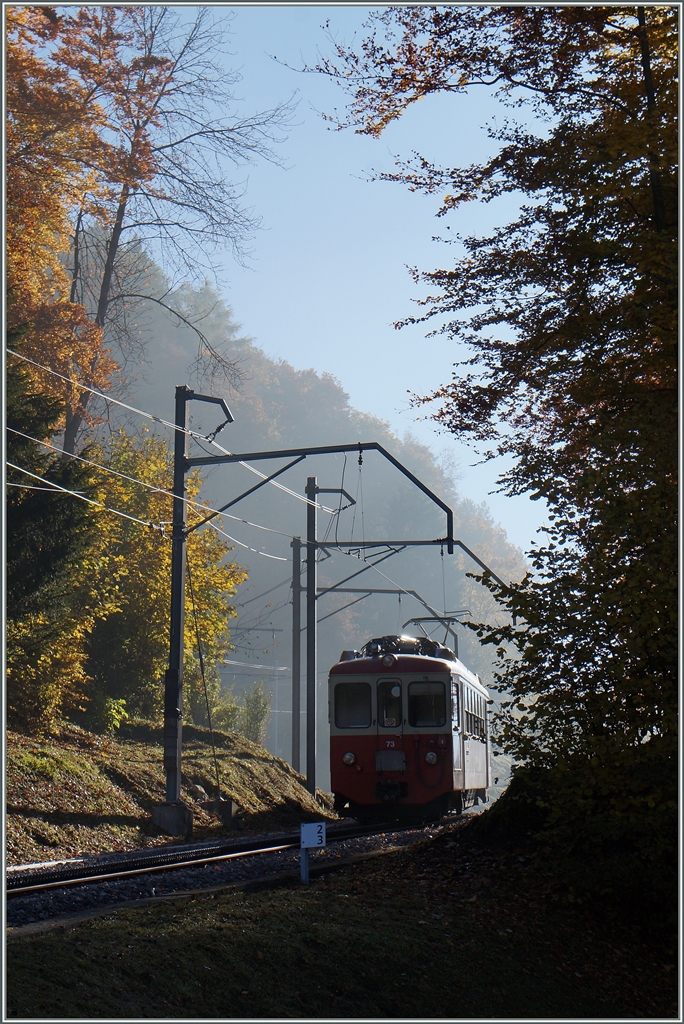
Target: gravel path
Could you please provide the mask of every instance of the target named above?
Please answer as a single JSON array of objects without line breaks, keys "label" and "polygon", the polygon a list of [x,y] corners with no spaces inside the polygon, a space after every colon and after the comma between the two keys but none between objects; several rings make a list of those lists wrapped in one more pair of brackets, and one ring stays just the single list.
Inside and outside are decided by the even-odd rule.
[{"label": "gravel path", "polygon": [[[184,891],[228,885],[282,872],[298,870],[300,861],[299,849],[248,856],[196,867],[167,870],[126,878],[95,882],[21,896],[14,897],[6,902],[6,922],[8,927],[16,927],[53,918],[82,913],[91,909]],[[310,850],[311,867],[354,855],[388,848],[405,846],[439,834],[441,825],[384,832],[380,834],[334,842],[323,850]],[[274,845],[283,837],[273,835]]]}]

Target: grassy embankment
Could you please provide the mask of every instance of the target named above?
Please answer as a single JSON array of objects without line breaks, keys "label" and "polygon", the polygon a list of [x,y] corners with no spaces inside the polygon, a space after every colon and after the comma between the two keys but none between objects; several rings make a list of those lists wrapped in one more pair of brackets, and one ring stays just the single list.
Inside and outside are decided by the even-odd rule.
[{"label": "grassy embankment", "polygon": [[[8,1016],[35,1018],[104,1018],[445,1017],[577,1017],[581,1018],[676,1017],[676,954],[661,941],[658,947],[636,938],[628,917],[611,923],[591,906],[570,906],[538,847],[528,841],[494,842],[479,825],[486,817],[450,825],[442,836],[413,850],[391,853],[313,881],[306,891],[295,883],[265,891],[231,890],[129,909],[35,933],[11,932],[7,950]],[[164,792],[158,734],[138,725],[112,741],[71,728],[47,741],[12,735],[8,744],[9,853],[13,863],[113,849],[128,849],[169,841],[151,828],[148,809]],[[289,767],[259,747],[231,734],[222,734],[218,751],[224,790],[241,805],[247,829],[288,827],[322,814]],[[188,779],[212,789],[213,765],[205,731],[186,730],[185,763]],[[195,804],[196,838],[219,834],[223,828]]]},{"label": "grassy embankment", "polygon": [[294,883],[266,891],[226,891],[144,906],[39,934],[9,939],[7,950],[8,1016],[28,1018],[327,1018],[570,1018],[676,1017],[676,970],[672,953],[657,952],[618,929],[608,929],[585,910],[564,905],[532,861],[518,850],[486,850],[472,841],[472,821],[450,825],[442,836],[417,848],[387,854],[315,880],[307,890]]},{"label": "grassy embankment", "polygon": [[[152,826],[150,816],[152,805],[164,799],[164,776],[162,768],[162,729],[143,723],[125,724],[115,737],[98,736],[71,725],[64,726],[57,735],[42,739],[9,732],[7,739],[6,791],[7,813],[6,851],[8,864],[22,864],[108,851],[136,849],[171,841]],[[223,796],[232,798],[240,807],[239,824],[246,832],[297,828],[300,821],[324,817],[335,819],[329,794],[318,793],[324,811],[303,787],[303,777],[294,772],[290,765],[236,733],[214,733]],[[209,730],[184,725],[183,796],[193,807],[195,840],[228,834],[227,830],[194,799],[187,784],[198,783],[213,797],[217,788]],[[490,788],[490,799],[496,799],[506,787],[510,772],[510,759],[499,755],[495,759],[500,785]]]},{"label": "grassy embankment", "polygon": [[[10,733],[7,739],[6,789],[7,811],[6,847],[8,864],[28,863],[88,853],[135,849],[171,841],[152,826],[150,818],[151,805],[164,799],[164,778],[161,753],[161,729],[142,724],[124,726],[117,738],[99,737],[73,726],[65,726],[58,735],[42,739]],[[302,786],[302,779],[289,765],[236,733],[215,733],[222,795],[233,798],[241,809],[241,822],[247,831],[293,828],[301,821],[321,817],[321,809]],[[194,800],[186,785],[201,784],[211,796],[215,795],[216,781],[208,730],[184,727],[183,796],[193,807],[195,840],[226,834],[226,829]]]}]

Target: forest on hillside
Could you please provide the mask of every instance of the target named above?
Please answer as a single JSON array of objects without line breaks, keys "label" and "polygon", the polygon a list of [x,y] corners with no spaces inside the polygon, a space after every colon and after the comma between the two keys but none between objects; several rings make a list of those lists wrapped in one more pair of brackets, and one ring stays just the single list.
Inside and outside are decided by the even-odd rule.
[{"label": "forest on hillside", "polygon": [[[507,542],[504,527],[494,523],[487,508],[459,495],[457,483],[427,448],[410,437],[397,438],[385,423],[350,406],[344,390],[332,377],[271,360],[232,321],[230,311],[207,286],[197,293],[186,288],[175,300],[186,316],[202,314],[202,330],[212,345],[238,366],[244,376],[239,388],[226,393],[235,419],[220,435],[221,443],[235,453],[371,441],[377,441],[454,511],[454,535],[507,582],[523,577],[526,564],[521,552]],[[271,671],[275,665],[286,669],[291,663],[291,537],[306,537],[305,503],[269,485],[230,509],[230,514],[281,533],[276,535],[225,519],[225,531],[260,551],[286,559],[283,563],[236,545],[232,555],[250,572],[235,601],[240,617],[232,624],[230,661],[255,662],[255,669],[225,665],[221,675],[239,690],[247,682],[264,678],[271,693],[278,687],[279,755],[289,756],[290,675]],[[458,611],[460,620],[502,616],[488,591],[467,575],[480,569],[462,550],[450,556],[443,545],[402,550],[345,585],[394,591],[383,595],[332,594],[319,597],[319,660],[321,759],[325,764],[326,682],[328,667],[336,661],[342,649],[358,647],[371,636],[400,631],[409,618],[431,614],[409,591],[415,591],[435,612]],[[347,455],[316,456],[290,469],[279,481],[303,498],[307,476],[315,475],[321,488],[344,488],[357,502],[336,515],[318,512],[318,538],[361,540],[431,539],[445,536],[445,514],[378,453],[366,453],[360,467],[356,451]],[[155,314],[146,325],[145,363],[132,389],[134,405],[170,416],[175,384],[185,383],[211,394],[212,387],[193,365],[199,342],[194,333],[165,314]],[[255,478],[239,466],[218,466],[205,473],[204,493],[212,507],[219,507],[253,485]],[[362,552],[352,546],[328,552],[319,564],[319,588],[332,586],[382,556],[383,547],[365,563]],[[491,657],[470,630],[456,626],[461,658],[487,680],[491,673]],[[218,421],[214,412],[198,404],[192,407],[193,426],[205,433]],[[349,502],[337,494],[326,494],[320,502],[335,510]],[[267,463],[269,473],[288,463],[283,458]],[[275,721],[268,737],[275,744]],[[405,631],[415,633],[420,627],[410,624]]]},{"label": "forest on hillside", "polygon": [[[129,716],[160,717],[168,647],[172,434],[158,419],[172,420],[176,384],[227,398],[235,419],[216,440],[235,452],[370,441],[379,443],[455,512],[455,535],[507,582],[523,577],[526,563],[487,511],[459,494],[452,472],[410,436],[399,439],[373,414],[353,409],[342,387],[333,377],[271,360],[242,330],[201,267],[224,245],[238,250],[252,228],[225,176],[211,193],[203,176],[207,160],[265,158],[287,119],[286,110],[269,111],[239,125],[206,109],[200,152],[181,141],[200,87],[198,75],[211,75],[214,101],[229,84],[219,65],[215,18],[202,9],[183,40],[171,10],[80,8],[70,14],[15,8],[9,20],[10,105],[8,447],[9,459],[8,708],[13,727],[48,731],[64,715],[97,729],[113,730]],[[326,778],[326,672],[343,648],[358,647],[373,635],[400,631],[412,616],[456,610],[460,619],[508,621],[486,589],[466,575],[479,567],[460,550],[450,556],[442,545],[363,551],[354,540],[429,540],[446,536],[446,515],[378,453],[310,458],[230,509],[228,515],[189,535],[185,663],[186,714],[197,723],[237,727],[290,757],[292,538],[306,535],[304,490],[309,474],[325,489],[344,489],[354,501],[335,493],[321,494],[317,536],[351,543],[321,554],[319,587],[325,588],[366,569],[355,583],[390,593],[320,595],[319,753]],[[219,466],[190,474],[189,498],[215,508],[238,496],[260,479],[242,466]],[[458,626],[461,656],[487,679],[492,660],[468,630]],[[191,428],[206,436],[218,426],[217,407],[190,403]],[[219,450],[192,440],[191,455]],[[257,467],[269,474],[284,465],[283,459]],[[182,186],[175,179],[174,160],[185,169]],[[138,56],[153,44],[159,50],[153,60]],[[167,241],[157,244],[161,224]]]}]

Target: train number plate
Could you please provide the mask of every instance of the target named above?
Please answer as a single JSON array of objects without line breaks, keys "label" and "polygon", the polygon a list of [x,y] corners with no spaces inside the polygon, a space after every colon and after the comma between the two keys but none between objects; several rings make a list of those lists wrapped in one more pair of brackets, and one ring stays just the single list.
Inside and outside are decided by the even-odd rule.
[{"label": "train number plate", "polygon": [[404,750],[381,750],[376,753],[376,771],[405,771],[406,765],[406,760]]}]

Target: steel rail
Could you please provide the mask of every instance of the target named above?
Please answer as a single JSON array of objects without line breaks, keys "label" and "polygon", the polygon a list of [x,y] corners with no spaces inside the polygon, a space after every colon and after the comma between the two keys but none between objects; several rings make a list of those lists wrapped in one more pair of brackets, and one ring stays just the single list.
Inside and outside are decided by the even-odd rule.
[{"label": "steel rail", "polygon": [[44,891],[49,889],[64,888],[74,885],[87,884],[135,875],[199,866],[217,861],[234,859],[256,855],[262,853],[271,853],[294,848],[299,844],[290,843],[286,844],[203,858],[194,858],[187,861],[152,865],[147,867],[139,867],[119,870],[109,873],[102,873],[89,876],[58,880],[15,888],[8,889],[5,898],[9,899],[34,892]]},{"label": "steel rail", "polygon": [[[18,870],[16,877],[7,879],[6,894],[7,899],[35,892],[132,876],[142,874],[200,866],[205,864],[255,855],[299,848],[300,839],[298,835],[282,836],[280,843],[276,840],[259,840],[248,846],[243,842],[237,850],[235,845],[224,847],[223,852],[217,852],[218,846],[194,856],[186,850],[182,852],[166,851],[161,854],[151,854],[136,863],[133,858],[127,866],[124,862],[119,868],[111,863],[102,865],[102,870],[93,872],[94,865],[79,865],[71,872],[41,869],[41,865],[32,866],[32,871],[26,870],[25,875],[41,876],[52,875],[53,877],[42,881],[19,877]],[[352,827],[344,831],[338,830],[328,832],[328,842],[332,843],[378,834],[390,828],[394,831],[402,831],[415,825],[402,826],[394,823],[381,823],[377,825]]]}]

